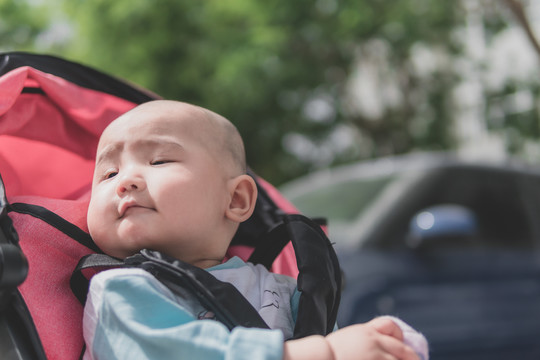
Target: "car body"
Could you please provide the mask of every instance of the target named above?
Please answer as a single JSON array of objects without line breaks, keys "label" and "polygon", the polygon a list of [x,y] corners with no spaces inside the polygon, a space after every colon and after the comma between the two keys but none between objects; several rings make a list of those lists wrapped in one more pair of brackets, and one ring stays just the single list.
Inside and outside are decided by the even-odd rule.
[{"label": "car body", "polygon": [[427,336],[432,360],[451,359],[540,359],[540,207],[540,172],[537,168],[510,161],[496,163],[463,160],[452,154],[413,154],[344,166],[315,173],[282,186],[279,190],[307,216],[327,218],[330,238],[334,243],[344,274],[345,283],[338,322],[340,326],[367,321],[375,316],[387,314],[399,316]]}]

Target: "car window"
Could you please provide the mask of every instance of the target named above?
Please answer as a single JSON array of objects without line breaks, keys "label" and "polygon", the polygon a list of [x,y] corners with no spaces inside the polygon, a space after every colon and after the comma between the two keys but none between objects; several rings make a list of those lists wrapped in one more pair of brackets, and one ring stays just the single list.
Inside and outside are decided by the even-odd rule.
[{"label": "car window", "polygon": [[329,184],[312,190],[290,199],[299,210],[307,216],[316,217],[322,216],[326,218],[331,222],[351,222],[361,215],[366,208],[394,178],[390,176],[373,179],[355,179]]}]

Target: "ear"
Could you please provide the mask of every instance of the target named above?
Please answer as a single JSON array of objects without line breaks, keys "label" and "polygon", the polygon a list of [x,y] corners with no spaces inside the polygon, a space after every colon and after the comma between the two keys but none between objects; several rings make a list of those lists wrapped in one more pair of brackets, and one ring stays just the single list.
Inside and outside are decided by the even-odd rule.
[{"label": "ear", "polygon": [[230,202],[225,214],[229,220],[239,223],[248,219],[252,214],[254,210],[257,197],[257,188],[254,179],[248,175],[241,175],[230,180],[229,183]]}]

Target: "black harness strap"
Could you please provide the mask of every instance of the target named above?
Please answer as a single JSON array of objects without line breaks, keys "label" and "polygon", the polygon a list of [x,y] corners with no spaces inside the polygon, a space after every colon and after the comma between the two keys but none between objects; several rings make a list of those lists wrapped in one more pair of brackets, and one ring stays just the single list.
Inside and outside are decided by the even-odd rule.
[{"label": "black harness strap", "polygon": [[319,334],[326,335],[333,331],[336,321],[341,295],[342,275],[337,257],[329,240],[319,225],[302,215],[290,215],[284,218],[286,228],[295,250],[299,273],[297,281],[297,286],[301,294],[299,302],[298,314],[294,332],[294,338],[300,338],[310,335]]},{"label": "black harness strap", "polygon": [[236,326],[266,328],[270,328],[268,326],[253,307],[245,298],[232,284],[220,281],[204,270],[183,262],[166,256],[158,252],[147,250],[143,250],[138,254],[122,261],[102,254],[93,254],[82,258],[72,276],[70,281],[72,290],[82,303],[85,301],[89,282],[82,274],[82,270],[90,268],[107,267],[139,267],[149,272],[170,289],[173,293],[182,294],[187,291],[196,297],[203,307],[213,312],[218,320],[231,330]]},{"label": "black harness strap", "polygon": [[287,230],[283,223],[278,224],[280,225],[275,226],[258,240],[257,246],[249,258],[248,261],[254,264],[263,264],[267,269],[271,268],[273,262],[290,240]]},{"label": "black harness strap", "polygon": [[76,296],[80,303],[84,305],[86,301],[89,283],[88,279],[83,275],[83,270],[87,269],[108,268],[123,267],[124,263],[120,260],[104,254],[89,254],[81,258],[71,276],[70,281],[70,286],[73,293]]},{"label": "black harness strap", "polygon": [[102,253],[102,252],[93,241],[88,233],[87,233],[75,225],[66,220],[55,213],[41,206],[23,203],[14,203],[9,205],[8,211],[13,211],[18,213],[25,214],[38,218],[52,226],[84,246],[98,253]]},{"label": "black harness strap", "polygon": [[328,334],[333,331],[336,320],[341,294],[341,286],[342,278],[338,259],[330,242],[318,223],[300,214],[281,215],[281,222],[259,240],[256,248],[249,259],[250,262],[262,264],[269,268],[277,256],[288,242],[292,242],[295,252],[299,273],[297,281],[298,289],[301,293],[297,319],[294,332],[294,339],[316,334]]},{"label": "black harness strap", "polygon": [[173,290],[170,285],[175,286],[181,285],[177,279],[181,279],[184,285],[195,295],[202,305],[213,311],[218,319],[222,322],[231,330],[236,326],[266,328],[270,328],[268,326],[253,307],[247,300],[232,284],[218,280],[211,274],[205,270],[181,261],[175,259],[169,258],[158,252],[146,250],[142,250],[139,255],[125,260],[127,264],[138,263],[140,258],[144,258],[141,267],[153,274],[166,285]]}]

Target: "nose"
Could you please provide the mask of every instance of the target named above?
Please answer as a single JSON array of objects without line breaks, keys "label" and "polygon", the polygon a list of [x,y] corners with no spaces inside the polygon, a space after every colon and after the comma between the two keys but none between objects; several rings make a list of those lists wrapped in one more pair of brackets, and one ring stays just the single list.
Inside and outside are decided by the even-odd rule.
[{"label": "nose", "polygon": [[143,177],[132,172],[123,175],[120,179],[118,183],[116,188],[116,192],[118,196],[122,196],[129,192],[145,190],[146,185]]}]

